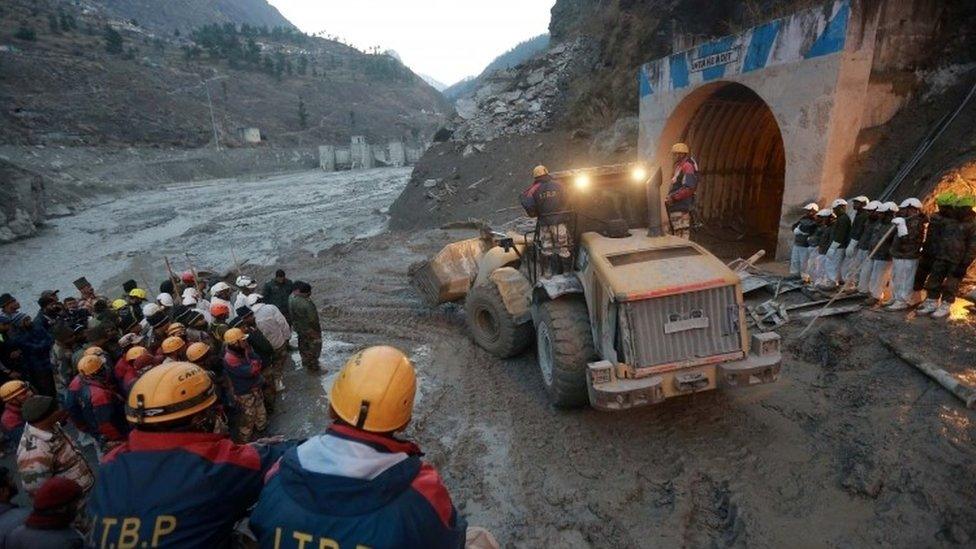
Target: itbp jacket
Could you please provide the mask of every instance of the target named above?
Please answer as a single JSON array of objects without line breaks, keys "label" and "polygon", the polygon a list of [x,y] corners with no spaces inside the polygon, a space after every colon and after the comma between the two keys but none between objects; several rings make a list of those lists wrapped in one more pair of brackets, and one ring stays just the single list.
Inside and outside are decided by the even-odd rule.
[{"label": "itbp jacket", "polygon": [[372,434],[342,425],[334,425],[323,435],[314,437],[287,453],[272,470],[260,499],[250,518],[250,526],[262,546],[289,549],[316,547],[425,548],[462,548],[465,542],[466,522],[457,512],[436,470],[421,460],[419,448],[412,443]]},{"label": "itbp jacket", "polygon": [[225,435],[206,433],[143,432],[136,430],[131,433],[127,443],[106,454],[89,498],[88,509],[93,521],[87,546],[107,549],[123,547],[198,548],[229,548],[234,524],[243,517],[257,499],[267,470],[294,444],[289,442],[272,445],[236,445]]}]

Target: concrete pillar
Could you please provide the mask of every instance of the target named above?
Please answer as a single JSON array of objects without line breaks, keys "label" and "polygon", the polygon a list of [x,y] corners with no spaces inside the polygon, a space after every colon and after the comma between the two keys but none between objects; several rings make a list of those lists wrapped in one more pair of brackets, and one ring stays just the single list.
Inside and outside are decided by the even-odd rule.
[{"label": "concrete pillar", "polygon": [[319,147],[319,164],[321,169],[325,171],[336,171],[336,150],[334,145],[323,145]]},{"label": "concrete pillar", "polygon": [[403,143],[399,141],[391,141],[388,146],[389,156],[389,161],[392,166],[400,167],[406,165],[406,152]]}]

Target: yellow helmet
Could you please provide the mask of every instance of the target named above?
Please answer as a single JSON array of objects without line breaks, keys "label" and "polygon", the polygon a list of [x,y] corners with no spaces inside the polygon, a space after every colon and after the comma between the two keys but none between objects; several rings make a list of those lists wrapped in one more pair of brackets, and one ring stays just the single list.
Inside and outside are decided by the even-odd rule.
[{"label": "yellow helmet", "polygon": [[102,369],[106,362],[104,357],[96,355],[88,355],[82,357],[79,362],[77,367],[79,372],[83,375],[90,376],[95,374]]},{"label": "yellow helmet", "polygon": [[688,145],[682,142],[678,142],[673,145],[671,149],[671,153],[689,154],[690,152]]},{"label": "yellow helmet", "polygon": [[165,331],[168,336],[181,336],[185,334],[186,330],[185,326],[181,323],[177,322],[171,322]]},{"label": "yellow helmet", "polygon": [[128,292],[128,296],[137,298],[145,300],[147,296],[146,290],[139,288],[134,288]]},{"label": "yellow helmet", "polygon": [[4,403],[16,397],[27,393],[30,389],[30,388],[27,382],[20,380],[12,380],[0,385],[0,398]]},{"label": "yellow helmet", "polygon": [[187,347],[186,354],[187,359],[191,362],[195,362],[204,356],[211,349],[210,346],[202,342],[194,342]]},{"label": "yellow helmet", "polygon": [[148,350],[142,346],[134,346],[127,350],[124,356],[126,361],[131,362],[144,354],[148,354]]},{"label": "yellow helmet", "polygon": [[115,299],[112,303],[112,308],[113,310],[118,311],[122,309],[126,306],[126,301],[123,299]]},{"label": "yellow helmet", "polygon": [[167,354],[179,351],[184,347],[185,343],[183,339],[177,336],[172,336],[166,338],[162,343],[161,348],[163,353]]},{"label": "yellow helmet", "polygon": [[155,367],[142,375],[133,386],[127,399],[126,416],[128,421],[135,424],[154,424],[167,422],[191,416],[213,405],[217,399],[214,386],[209,375],[201,368],[189,362],[172,362]]},{"label": "yellow helmet", "polygon": [[538,178],[549,174],[549,171],[547,167],[543,165],[537,165],[533,170],[533,177]]},{"label": "yellow helmet", "polygon": [[330,391],[330,403],[335,412],[342,420],[363,430],[374,432],[392,432],[403,428],[411,419],[416,388],[416,379],[413,365],[402,351],[390,346],[373,346],[357,353],[350,358],[341,370]]},{"label": "yellow helmet", "polygon": [[83,356],[100,356],[106,354],[104,350],[100,347],[96,346],[87,347],[83,353]]},{"label": "yellow helmet", "polygon": [[224,334],[223,338],[225,343],[230,344],[234,344],[240,341],[247,339],[248,335],[238,328],[232,328],[227,330]]}]

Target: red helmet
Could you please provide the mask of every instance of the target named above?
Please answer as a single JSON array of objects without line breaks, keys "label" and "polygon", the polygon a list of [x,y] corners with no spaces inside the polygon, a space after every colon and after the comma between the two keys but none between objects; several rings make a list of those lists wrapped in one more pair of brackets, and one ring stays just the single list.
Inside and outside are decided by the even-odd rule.
[{"label": "red helmet", "polygon": [[227,315],[229,315],[230,311],[228,306],[226,304],[217,302],[219,303],[213,303],[210,308],[210,312],[212,316],[217,317]]},{"label": "red helmet", "polygon": [[181,276],[181,279],[183,283],[191,284],[195,282],[195,277],[192,271],[184,271]]}]

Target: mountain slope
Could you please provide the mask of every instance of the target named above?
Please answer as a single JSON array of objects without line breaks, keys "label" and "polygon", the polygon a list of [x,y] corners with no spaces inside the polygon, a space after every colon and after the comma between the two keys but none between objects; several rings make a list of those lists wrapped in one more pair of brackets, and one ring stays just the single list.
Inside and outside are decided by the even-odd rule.
[{"label": "mountain slope", "polygon": [[[179,37],[123,22],[105,12],[76,10],[73,2],[8,0],[5,8],[9,16],[0,21],[0,37],[13,37],[23,25],[36,35],[34,40],[14,38],[0,68],[0,144],[136,145],[198,147],[213,142],[215,132],[220,143],[232,146],[240,144],[242,128],[257,127],[265,140],[274,145],[347,142],[352,135],[364,135],[373,142],[397,139],[418,143],[434,132],[449,107],[441,95],[399,62],[384,54],[369,55],[339,43],[290,30],[214,25],[181,32]],[[72,16],[74,23],[54,32],[47,19],[62,13]],[[108,52],[108,36],[117,33],[117,52]]]},{"label": "mountain slope", "polygon": [[546,49],[549,43],[549,34],[543,34],[524,41],[497,57],[476,77],[470,77],[445,88],[442,92],[451,102],[472,92],[482,83],[485,78],[495,71],[508,69],[520,64],[535,56]]},{"label": "mountain slope", "polygon": [[254,26],[281,27],[293,28],[292,24],[274,7],[265,0],[97,0],[111,16],[121,19],[137,21],[140,25],[151,29],[163,31],[186,30],[199,26],[212,23],[223,23],[246,24]]}]

